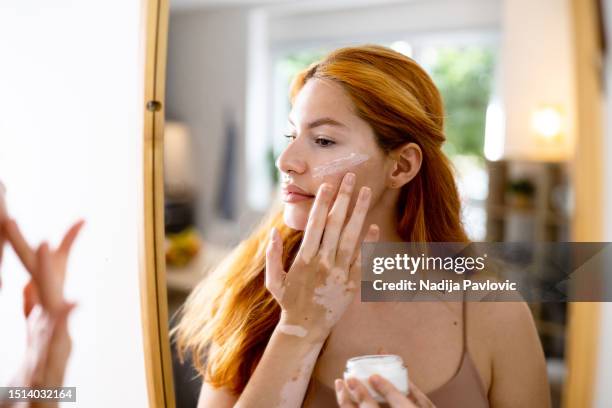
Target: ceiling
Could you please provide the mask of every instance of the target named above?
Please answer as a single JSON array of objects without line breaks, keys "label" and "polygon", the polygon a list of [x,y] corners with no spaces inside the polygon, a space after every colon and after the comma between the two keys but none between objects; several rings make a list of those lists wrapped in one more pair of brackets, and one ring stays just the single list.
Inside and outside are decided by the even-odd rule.
[{"label": "ceiling", "polygon": [[310,10],[318,10],[330,8],[357,7],[363,7],[381,5],[393,3],[407,3],[424,0],[170,0],[170,8],[172,11],[192,9],[220,8],[225,7],[246,7],[269,6],[305,11]]}]

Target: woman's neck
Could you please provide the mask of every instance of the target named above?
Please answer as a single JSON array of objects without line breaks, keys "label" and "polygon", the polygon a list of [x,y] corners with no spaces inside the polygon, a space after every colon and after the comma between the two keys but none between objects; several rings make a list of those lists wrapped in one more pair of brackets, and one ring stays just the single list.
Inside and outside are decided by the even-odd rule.
[{"label": "woman's neck", "polygon": [[374,224],[378,225],[380,231],[379,238],[379,242],[402,242],[403,240],[399,234],[397,229],[396,206],[399,194],[399,190],[387,190],[376,203],[372,203],[365,220],[361,238],[365,236],[370,225]]}]

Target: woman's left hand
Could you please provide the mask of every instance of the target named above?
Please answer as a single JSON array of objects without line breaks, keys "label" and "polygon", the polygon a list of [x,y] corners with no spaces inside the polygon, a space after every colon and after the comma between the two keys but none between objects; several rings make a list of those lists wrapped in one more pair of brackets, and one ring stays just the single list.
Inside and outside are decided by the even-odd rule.
[{"label": "woman's left hand", "polygon": [[[399,391],[393,384],[384,378],[378,375],[374,375],[369,378],[369,382],[372,388],[382,396],[392,408],[435,408],[435,406],[411,381],[409,385],[409,393],[407,397]],[[350,378],[346,381],[337,378],[335,382],[336,396],[340,408],[377,408],[381,406],[377,402],[370,394],[364,384],[355,378]]]}]

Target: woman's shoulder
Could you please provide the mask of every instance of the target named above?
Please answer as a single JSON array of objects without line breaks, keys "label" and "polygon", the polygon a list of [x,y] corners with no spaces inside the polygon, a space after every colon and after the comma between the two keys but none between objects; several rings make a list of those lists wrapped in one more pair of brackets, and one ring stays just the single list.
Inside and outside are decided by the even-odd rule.
[{"label": "woman's shoulder", "polygon": [[535,323],[528,305],[523,301],[507,302],[489,301],[487,302],[470,302],[466,304],[468,316],[468,333],[475,334],[480,347],[484,347],[487,351],[493,364],[501,358],[506,358],[510,356],[515,359],[528,358],[541,354],[541,347]]},{"label": "woman's shoulder", "polygon": [[469,302],[466,303],[467,312],[469,313],[469,319],[480,326],[480,329],[487,331],[492,337],[498,337],[503,336],[509,332],[517,334],[535,329],[533,318],[529,307],[526,302],[519,300],[511,301],[507,301],[487,300],[489,301]]}]

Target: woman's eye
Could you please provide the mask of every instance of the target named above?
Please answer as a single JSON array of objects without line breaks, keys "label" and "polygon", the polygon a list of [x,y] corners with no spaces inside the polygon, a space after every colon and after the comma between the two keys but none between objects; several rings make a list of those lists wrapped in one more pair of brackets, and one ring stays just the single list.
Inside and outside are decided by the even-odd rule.
[{"label": "woman's eye", "polygon": [[285,134],[284,137],[290,141],[291,141],[295,140],[296,136],[297,135],[289,134]]},{"label": "woman's eye", "polygon": [[331,146],[331,145],[335,144],[335,142],[331,140],[324,138],[319,137],[314,141],[318,144],[323,147]]}]

